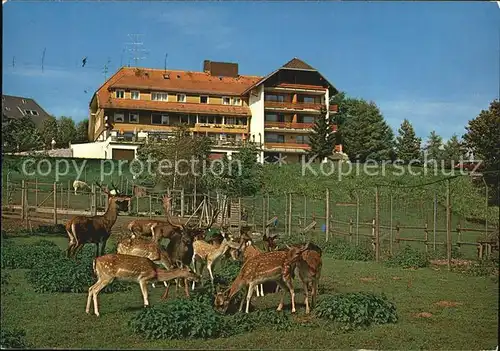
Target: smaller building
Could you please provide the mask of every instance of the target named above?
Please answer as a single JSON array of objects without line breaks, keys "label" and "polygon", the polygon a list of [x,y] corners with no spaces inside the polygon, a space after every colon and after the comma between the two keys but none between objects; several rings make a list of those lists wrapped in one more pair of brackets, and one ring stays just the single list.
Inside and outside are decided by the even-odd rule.
[{"label": "smaller building", "polygon": [[2,111],[3,117],[14,119],[19,119],[25,117],[30,117],[33,121],[38,129],[40,128],[44,120],[51,116],[32,98],[14,96],[8,95],[2,95]]}]

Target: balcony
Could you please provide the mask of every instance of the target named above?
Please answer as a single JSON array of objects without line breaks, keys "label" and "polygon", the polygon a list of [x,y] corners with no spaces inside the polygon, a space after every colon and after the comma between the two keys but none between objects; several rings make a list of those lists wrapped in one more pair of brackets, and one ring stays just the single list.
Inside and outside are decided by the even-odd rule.
[{"label": "balcony", "polygon": [[298,150],[306,150],[310,148],[309,144],[307,143],[298,142],[295,140],[289,140],[291,141],[283,142],[271,142],[265,141],[265,149],[287,149]]},{"label": "balcony", "polygon": [[297,110],[302,111],[304,110],[320,112],[322,105],[321,103],[314,103],[294,102],[296,103],[290,102],[265,101],[264,106],[266,107],[264,108],[283,110]]},{"label": "balcony", "polygon": [[221,133],[248,133],[248,125],[222,124],[218,124],[200,123],[196,123],[195,126],[190,130],[197,132]]},{"label": "balcony", "polygon": [[314,125],[314,123],[304,123],[284,122],[268,122],[266,121],[264,125],[265,128],[272,129],[312,129]]},{"label": "balcony", "polygon": [[329,105],[329,111],[332,112],[338,112],[338,105],[334,104],[330,104],[332,105]]}]

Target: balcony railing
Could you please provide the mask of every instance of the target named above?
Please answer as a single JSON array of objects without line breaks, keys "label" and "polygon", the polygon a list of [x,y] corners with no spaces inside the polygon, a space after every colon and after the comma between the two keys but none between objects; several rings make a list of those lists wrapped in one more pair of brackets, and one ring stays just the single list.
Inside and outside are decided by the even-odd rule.
[{"label": "balcony railing", "polygon": [[322,105],[321,103],[317,103],[291,102],[283,102],[269,101],[265,101],[265,108],[289,109],[298,110],[320,110]]},{"label": "balcony railing", "polygon": [[330,104],[329,107],[329,111],[332,112],[338,112],[338,105],[334,104]]},{"label": "balcony railing", "polygon": [[265,144],[266,148],[272,148],[291,149],[307,149],[311,146],[307,143],[300,142],[296,140],[292,140],[285,142],[269,141],[265,141]]},{"label": "balcony railing", "polygon": [[247,125],[225,124],[220,124],[200,123],[196,123],[193,130],[199,132],[228,132],[245,133],[249,130]]},{"label": "balcony railing", "polygon": [[315,123],[307,123],[287,122],[265,122],[264,127],[267,128],[273,128],[294,129],[309,129],[313,128],[314,124]]}]

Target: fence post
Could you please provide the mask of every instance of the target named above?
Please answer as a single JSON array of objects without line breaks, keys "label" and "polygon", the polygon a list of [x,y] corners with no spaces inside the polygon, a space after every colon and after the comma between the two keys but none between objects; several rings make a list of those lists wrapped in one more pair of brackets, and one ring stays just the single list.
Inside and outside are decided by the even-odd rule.
[{"label": "fence post", "polygon": [[238,197],[238,205],[239,209],[238,222],[238,231],[241,235],[241,216],[242,210],[241,201],[241,197]]},{"label": "fence post", "polygon": [[380,258],[380,213],[379,192],[379,188],[377,185],[376,189],[376,193],[375,200],[376,204],[375,213],[375,241],[376,257],[376,261],[379,262]]},{"label": "fence post", "polygon": [[488,228],[488,200],[489,202],[488,195],[488,187],[484,178],[484,175],[483,178],[483,182],[485,185],[485,238],[487,238],[489,237]]},{"label": "fence post", "polygon": [[24,220],[25,216],[25,180],[23,179],[21,183],[21,220]]},{"label": "fence post", "polygon": [[53,201],[53,220],[55,225],[57,225],[57,184],[55,181],[53,184],[53,194],[54,192]]},{"label": "fence post", "polygon": [[35,206],[38,207],[38,178],[35,178]]},{"label": "fence post", "polygon": [[[152,198],[150,193],[149,195],[149,217],[151,220],[152,216]],[[172,211],[171,212],[171,207],[170,210],[170,215]]]},{"label": "fence post", "polygon": [[359,197],[356,191],[356,245],[359,245],[359,206]]},{"label": "fence post", "polygon": [[395,238],[397,245],[398,243],[398,251],[400,248],[400,227],[398,222],[396,225],[396,240]]},{"label": "fence post", "polygon": [[29,212],[28,195],[28,182],[26,182],[26,188],[24,193],[25,199],[24,198],[25,216],[25,228],[28,229],[29,216]]},{"label": "fence post", "polygon": [[352,218],[349,218],[349,239],[350,243],[352,243],[353,237],[352,238],[353,234],[353,222]]},{"label": "fence post", "polygon": [[436,248],[436,239],[437,221],[437,194],[435,191],[434,195],[433,214],[434,217],[433,222],[433,249],[435,252]]},{"label": "fence post", "polygon": [[289,220],[288,226],[289,230],[289,236],[291,236],[292,230],[292,216],[293,218],[292,211],[292,193],[290,193],[289,202],[289,216],[288,220]]},{"label": "fence post", "polygon": [[185,206],[184,199],[184,188],[182,188],[181,191],[181,196],[180,200],[181,204],[181,212],[180,216],[183,217],[184,217],[184,204]]},{"label": "fence post", "polygon": [[390,254],[392,257],[393,253],[393,195],[391,190],[390,197]]},{"label": "fence post", "polygon": [[330,189],[326,188],[325,201],[326,209],[325,218],[325,240],[327,243],[329,239],[330,221],[330,197],[329,190]]},{"label": "fence post", "polygon": [[460,249],[461,249],[462,235],[460,223],[458,223],[456,228],[457,234],[457,248]]},{"label": "fence post", "polygon": [[69,180],[68,181],[68,185],[67,200],[67,207],[68,211],[70,207],[70,200],[71,188],[71,184]]},{"label": "fence post", "polygon": [[428,224],[426,221],[424,231],[425,247],[427,253],[428,251]]},{"label": "fence post", "polygon": [[447,179],[446,184],[446,219],[447,241],[447,261],[448,270],[452,270],[451,269],[452,237],[451,236],[451,210],[450,189],[450,181],[451,180]]}]

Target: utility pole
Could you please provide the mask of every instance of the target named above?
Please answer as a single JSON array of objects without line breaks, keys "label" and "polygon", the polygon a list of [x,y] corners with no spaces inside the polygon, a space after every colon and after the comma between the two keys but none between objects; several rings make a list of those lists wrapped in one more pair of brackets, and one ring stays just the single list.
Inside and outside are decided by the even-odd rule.
[{"label": "utility pole", "polygon": [[138,64],[138,61],[145,58],[144,56],[140,56],[141,54],[142,53],[146,53],[144,52],[148,51],[143,48],[143,42],[139,40],[139,36],[143,35],[141,34],[128,34],[129,39],[132,41],[126,44],[132,46],[127,50],[131,53],[131,57],[134,62],[134,64],[137,68]]}]

